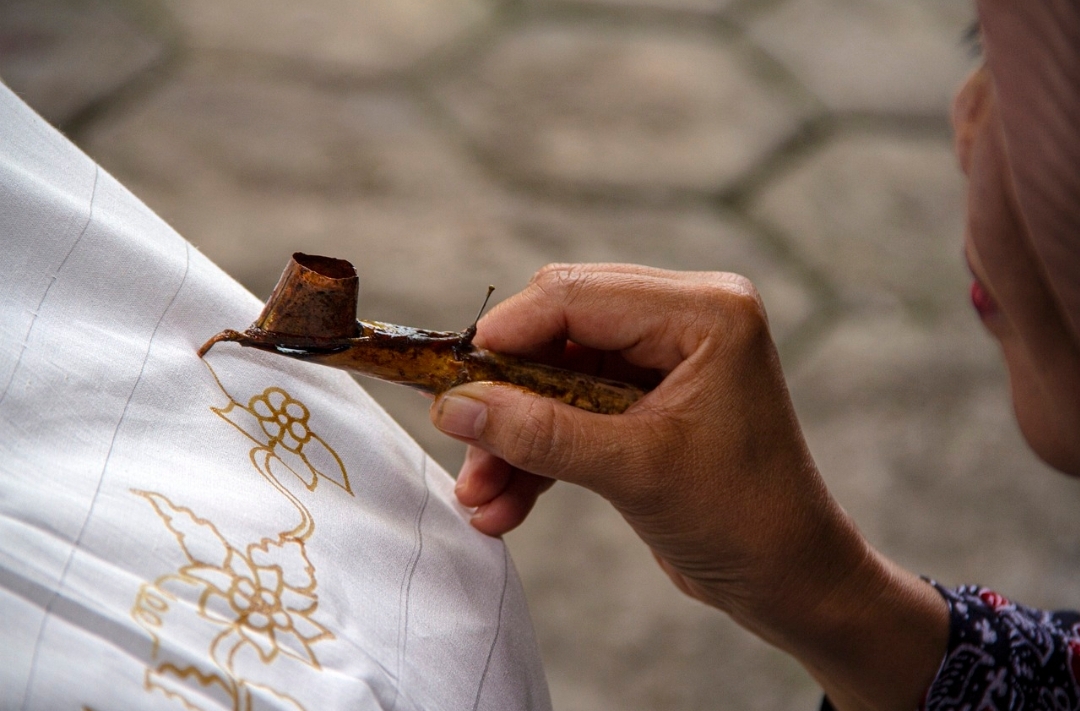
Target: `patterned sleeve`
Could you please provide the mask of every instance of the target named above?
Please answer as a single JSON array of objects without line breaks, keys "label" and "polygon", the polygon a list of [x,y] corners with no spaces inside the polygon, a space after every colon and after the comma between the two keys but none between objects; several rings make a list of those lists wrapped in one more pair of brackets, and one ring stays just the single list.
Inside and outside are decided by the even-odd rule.
[{"label": "patterned sleeve", "polygon": [[[948,589],[933,583],[950,608],[950,637],[947,651],[937,676],[928,690],[920,711],[1080,711],[1080,613],[1072,611],[1043,611],[1019,605],[986,588],[973,586]],[[832,711],[832,705],[825,698],[820,711]]]},{"label": "patterned sleeve", "polygon": [[988,589],[976,586],[965,586],[950,590],[934,584],[950,607],[950,638],[947,652],[937,676],[927,693],[924,711],[940,711],[965,708],[992,711],[1019,711],[1033,709],[1080,710],[1080,614],[1072,611],[1049,612],[1019,605]]}]

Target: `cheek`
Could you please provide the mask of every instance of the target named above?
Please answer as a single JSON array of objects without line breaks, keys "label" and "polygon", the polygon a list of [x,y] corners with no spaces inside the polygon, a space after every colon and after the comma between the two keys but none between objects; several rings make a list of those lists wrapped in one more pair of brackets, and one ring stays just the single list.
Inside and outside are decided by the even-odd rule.
[{"label": "cheek", "polygon": [[1031,447],[1045,462],[1064,472],[1080,476],[1080,354],[1047,287],[1040,266],[1029,245],[1029,239],[1016,202],[997,113],[991,97],[978,122],[973,124],[968,156],[969,190],[967,236],[969,254],[975,254],[980,279],[997,305],[997,312],[983,322],[1000,342],[1008,368],[1015,413],[1021,430]]},{"label": "cheek", "polygon": [[1025,440],[1037,456],[1052,467],[1068,475],[1080,477],[1080,419],[1080,414],[1074,409],[1062,409],[1056,398],[1047,390],[1038,370],[1022,350],[1012,349],[1006,345],[1004,350],[1014,411],[1019,428]]},{"label": "cheek", "polygon": [[984,313],[984,322],[998,340],[1015,339],[1040,352],[1060,330],[1059,315],[1046,288],[1041,269],[1029,245],[1029,239],[1017,205],[1011,181],[1011,172],[1007,162],[999,118],[991,96],[978,122],[973,125],[968,158],[969,178],[965,248],[970,262],[994,307],[990,313]]},{"label": "cheek", "polygon": [[969,180],[967,214],[967,238],[978,258],[986,284],[999,302],[1007,286],[1013,281],[1012,272],[1015,254],[1025,238],[1012,205],[1012,200],[1005,177],[1009,173],[1000,145],[997,127],[985,115],[981,121],[970,127],[971,134],[965,156]]}]

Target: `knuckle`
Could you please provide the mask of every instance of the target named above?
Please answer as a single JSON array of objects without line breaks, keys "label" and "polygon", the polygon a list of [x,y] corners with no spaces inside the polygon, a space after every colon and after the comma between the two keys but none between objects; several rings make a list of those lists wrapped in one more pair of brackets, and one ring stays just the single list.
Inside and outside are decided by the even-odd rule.
[{"label": "knuckle", "polygon": [[710,273],[703,282],[702,286],[710,290],[716,297],[732,302],[745,302],[760,304],[761,300],[758,290],[750,279],[740,274],[727,272]]},{"label": "knuckle", "polygon": [[745,299],[753,302],[760,303],[760,294],[751,280],[744,276],[737,274],[729,273],[726,280],[727,286],[730,292],[733,296]]},{"label": "knuckle", "polygon": [[594,275],[588,264],[551,263],[539,269],[532,279],[530,284],[539,290],[544,296],[557,302],[571,303],[592,283]]},{"label": "knuckle", "polygon": [[768,318],[765,306],[760,294],[751,280],[742,275],[731,273],[715,273],[702,286],[704,293],[703,297],[713,305],[714,311],[721,319],[726,331],[732,334],[752,339],[768,334],[769,328]]},{"label": "knuckle", "polygon": [[549,263],[540,268],[533,276],[529,283],[545,289],[555,290],[567,287],[568,283],[574,280],[576,273],[579,269],[579,265],[564,263]]}]

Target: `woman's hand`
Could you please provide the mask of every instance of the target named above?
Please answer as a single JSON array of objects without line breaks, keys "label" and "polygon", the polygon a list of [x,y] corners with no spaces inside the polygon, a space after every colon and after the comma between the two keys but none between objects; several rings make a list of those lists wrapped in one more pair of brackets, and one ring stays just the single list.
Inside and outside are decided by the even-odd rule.
[{"label": "woman's hand", "polygon": [[[734,274],[673,272],[626,265],[552,265],[540,271],[525,290],[496,307],[480,324],[476,343],[493,351],[533,357],[606,376],[660,384],[622,415],[596,415],[511,387],[479,382],[452,389],[433,402],[432,419],[441,430],[472,445],[460,475],[456,494],[465,505],[478,507],[474,526],[496,536],[520,524],[540,493],[556,478],[585,486],[609,500],[649,546],[670,578],[683,592],[730,613],[740,624],[798,657],[822,681],[839,707],[887,708],[891,705],[862,705],[864,701],[900,702],[899,708],[914,709],[944,652],[947,623],[943,602],[929,586],[890,565],[872,550],[828,493],[809,454],[792,407],[761,300],[748,280]],[[927,636],[932,654],[920,664],[904,653],[925,656]]]},{"label": "woman's hand", "polygon": [[547,266],[524,291],[496,307],[480,324],[476,342],[494,351],[540,358],[563,365],[567,342],[575,345],[568,355],[579,366],[593,354],[607,354],[596,374],[643,379],[654,373],[662,377],[660,384],[622,416],[595,415],[510,387],[487,384],[458,387],[437,400],[432,410],[437,427],[474,445],[459,478],[458,495],[465,505],[480,506],[474,525],[489,534],[500,534],[518,524],[552,477],[589,487],[611,501],[650,546],[682,589],[727,610],[745,599],[774,595],[777,574],[764,569],[774,563],[787,569],[797,549],[846,519],[832,502],[814,468],[796,421],[759,297],[749,281],[734,274],[669,272],[632,266]]}]

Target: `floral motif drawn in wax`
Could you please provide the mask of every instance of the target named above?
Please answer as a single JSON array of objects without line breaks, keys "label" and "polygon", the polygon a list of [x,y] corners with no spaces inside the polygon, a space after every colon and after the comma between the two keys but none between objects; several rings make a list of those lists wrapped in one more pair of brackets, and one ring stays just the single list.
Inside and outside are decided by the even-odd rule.
[{"label": "floral motif drawn in wax", "polygon": [[[316,645],[335,637],[317,618],[318,604],[316,571],[307,554],[307,544],[315,530],[314,518],[294,489],[304,494],[315,492],[320,481],[327,481],[353,495],[347,474],[339,456],[311,429],[309,408],[280,387],[269,387],[243,404],[230,395],[212,369],[213,377],[229,401],[224,407],[210,409],[253,441],[248,456],[256,472],[291,504],[299,515],[298,525],[248,542],[231,540],[212,521],[154,491],[132,490],[149,504],[176,542],[184,561],[179,568],[141,586],[132,611],[133,618],[150,634],[153,643],[150,663],[145,674],[145,689],[160,692],[190,710],[223,705],[238,711],[253,711],[266,705],[289,706],[305,711],[301,702],[281,689],[290,681],[303,677],[303,671],[321,671]],[[194,639],[196,648],[206,648],[205,658],[193,658],[190,653],[174,654],[173,649],[190,650]]]}]

